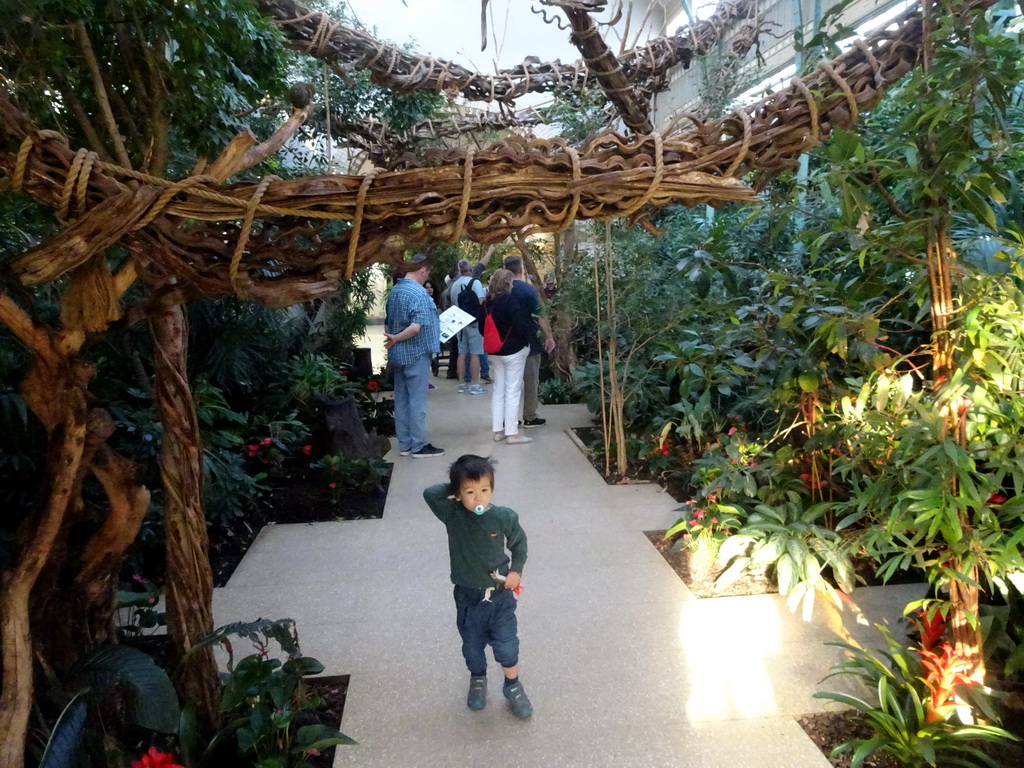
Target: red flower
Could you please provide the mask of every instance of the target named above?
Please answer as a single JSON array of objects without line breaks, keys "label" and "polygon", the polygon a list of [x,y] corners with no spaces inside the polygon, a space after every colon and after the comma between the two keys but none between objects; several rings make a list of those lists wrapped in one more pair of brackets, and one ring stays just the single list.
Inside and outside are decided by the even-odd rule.
[{"label": "red flower", "polygon": [[663,456],[664,455],[668,455],[669,454],[669,450],[667,448],[663,448],[661,452]]},{"label": "red flower", "polygon": [[696,519],[691,519],[690,524],[693,526],[698,526],[699,524],[698,520]]},{"label": "red flower", "polygon": [[257,444],[251,444],[247,446],[247,447],[251,455],[255,453],[259,450],[260,446]]},{"label": "red flower", "polygon": [[695,514],[695,516],[699,519],[704,517],[706,513],[706,510],[702,509],[698,509]]},{"label": "red flower", "polygon": [[799,479],[807,481],[811,479],[811,475],[808,473],[803,473],[799,475]]},{"label": "red flower", "polygon": [[263,440],[263,445],[267,445],[267,446],[271,445],[272,441],[272,439],[268,437]]},{"label": "red flower", "polygon": [[336,488],[336,482],[331,482],[328,486],[332,489]]},{"label": "red flower", "polygon": [[944,634],[947,626],[945,618],[940,611],[936,610],[929,620],[927,611],[918,608],[908,619],[919,629],[922,647],[929,652],[936,646]]},{"label": "red flower", "polygon": [[379,390],[379,383],[373,379],[368,382],[368,387],[370,390],[375,392]]},{"label": "red flower", "polygon": [[311,445],[307,445],[302,448],[303,452],[307,455],[311,454],[312,450],[312,446]]},{"label": "red flower", "polygon": [[991,494],[986,503],[990,506],[998,506],[1002,504],[1007,501],[1007,497],[1000,493],[996,492],[996,493]]},{"label": "red flower", "polygon": [[716,503],[716,498],[717,498],[715,494],[708,494],[707,499],[709,503]]},{"label": "red flower", "polygon": [[155,746],[151,746],[146,754],[142,755],[142,759],[131,763],[132,768],[184,768],[181,765],[173,762],[173,754],[159,752]]}]

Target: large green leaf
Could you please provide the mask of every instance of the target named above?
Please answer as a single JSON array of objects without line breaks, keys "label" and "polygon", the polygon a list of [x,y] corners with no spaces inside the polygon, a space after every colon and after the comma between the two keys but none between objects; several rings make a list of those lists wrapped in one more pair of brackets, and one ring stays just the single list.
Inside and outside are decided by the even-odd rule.
[{"label": "large green leaf", "polygon": [[126,715],[129,721],[141,727],[165,733],[175,733],[179,727],[180,710],[175,690],[166,672],[157,665],[150,656],[134,648],[123,645],[106,645],[98,648],[83,658],[74,668],[72,678],[91,688],[95,695],[108,696],[116,690],[125,697]]},{"label": "large green leaf", "polygon": [[54,727],[38,768],[70,768],[77,762],[81,749],[80,747],[88,712],[87,691],[82,691],[75,696],[63,711]]}]

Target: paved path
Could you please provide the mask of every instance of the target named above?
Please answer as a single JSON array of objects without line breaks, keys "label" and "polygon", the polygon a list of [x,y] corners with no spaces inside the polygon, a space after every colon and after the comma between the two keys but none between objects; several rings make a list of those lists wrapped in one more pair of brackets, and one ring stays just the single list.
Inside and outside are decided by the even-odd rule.
[{"label": "paved path", "polygon": [[[897,615],[915,587],[864,589],[854,594],[863,615],[819,609],[812,624],[791,615],[778,596],[695,599],[642,533],[674,523],[676,503],[654,485],[607,486],[563,430],[592,423],[583,406],[544,406],[547,426],[529,431],[534,444],[513,446],[491,442],[488,396],[456,395],[455,382],[439,378],[430,403],[430,438],[449,452],[441,459],[417,460],[388,455],[396,463],[383,520],[267,526],[215,602],[217,624],[259,617],[296,619],[304,652],[323,661],[329,674],[351,674],[342,730],[359,742],[359,746],[339,749],[335,765],[380,768],[485,766],[489,768],[626,768],[680,766],[728,768],[829,768],[792,716],[831,706],[811,697],[839,652],[822,644],[849,633],[874,646],[881,644],[870,624]],[[444,529],[421,501],[422,488],[445,479],[449,462],[464,452],[497,458],[495,502],[517,509],[530,541],[520,606],[521,677],[536,709],[530,721],[516,721],[501,695],[500,670],[491,667],[488,708],[475,713],[464,706],[468,679],[455,626]]]}]

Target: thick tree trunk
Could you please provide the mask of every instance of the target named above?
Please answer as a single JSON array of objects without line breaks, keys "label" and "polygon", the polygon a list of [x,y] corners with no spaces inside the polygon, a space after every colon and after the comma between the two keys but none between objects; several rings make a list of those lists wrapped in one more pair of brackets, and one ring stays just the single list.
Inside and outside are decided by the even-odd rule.
[{"label": "thick tree trunk", "polygon": [[33,697],[33,648],[29,606],[32,590],[47,561],[60,533],[67,509],[74,502],[86,435],[86,399],[84,389],[69,385],[57,398],[62,402],[65,418],[50,431],[47,473],[39,507],[41,511],[33,521],[22,542],[19,559],[13,570],[3,573],[0,600],[0,634],[3,652],[3,687],[0,696],[0,764],[6,768],[22,768],[29,715]]},{"label": "thick tree trunk", "polygon": [[317,407],[325,432],[324,440],[331,455],[367,458],[381,458],[390,448],[390,442],[369,434],[364,425],[354,398],[350,397],[340,400],[331,397],[316,395]]},{"label": "thick tree trunk", "polygon": [[[183,310],[177,306],[150,320],[154,343],[155,389],[158,411],[165,431],[160,456],[160,469],[165,494],[166,580],[167,622],[172,665],[181,661],[193,646],[213,631],[212,603],[213,583],[208,557],[208,540],[202,498],[203,455],[194,401],[186,376],[187,328]],[[218,719],[218,677],[212,650],[204,649],[191,654],[176,676],[175,683],[182,700],[194,703],[201,729],[210,733]]]},{"label": "thick tree trunk", "polygon": [[[954,346],[950,325],[955,309],[952,285],[954,254],[949,246],[946,226],[943,221],[931,234],[927,246],[927,260],[930,283],[932,334],[933,386],[938,389],[950,381],[955,371]],[[983,641],[980,623],[976,619],[972,627],[970,616],[979,617],[980,592],[977,587],[954,577],[950,579],[950,623],[957,652],[971,663],[970,677],[983,684],[986,673],[983,650]],[[966,448],[966,418],[969,405],[962,397],[950,399],[945,406],[944,439],[956,441],[961,447]],[[962,513],[959,522],[964,533],[969,533],[972,522]],[[977,583],[978,573],[975,566],[965,575]],[[963,572],[963,563],[957,562],[952,564],[956,572]],[[956,478],[952,490],[956,492]]]}]

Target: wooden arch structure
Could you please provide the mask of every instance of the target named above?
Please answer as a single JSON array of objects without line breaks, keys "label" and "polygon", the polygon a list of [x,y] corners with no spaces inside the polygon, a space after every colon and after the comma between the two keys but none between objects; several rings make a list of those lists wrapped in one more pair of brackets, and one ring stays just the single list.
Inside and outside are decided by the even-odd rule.
[{"label": "wooden arch structure", "polygon": [[[378,80],[404,88],[426,87],[507,102],[525,89],[578,88],[596,80],[634,134],[600,133],[577,149],[563,142],[510,138],[481,150],[439,150],[358,176],[336,175],[230,184],[230,178],[274,152],[311,113],[308,103],[262,145],[243,133],[212,163],[181,179],[161,178],[68,144],[62,136],[39,128],[0,90],[0,181],[54,211],[64,230],[8,263],[4,277],[8,285],[64,284],[60,325],[50,327],[32,319],[0,282],[0,319],[32,354],[32,365],[20,391],[50,437],[46,480],[13,568],[3,573],[0,619],[3,654],[3,687],[0,702],[0,764],[20,768],[32,695],[33,655],[43,643],[50,663],[59,667],[74,656],[70,633],[97,643],[110,637],[114,578],[123,554],[135,537],[150,498],[133,465],[106,445],[114,423],[88,396],[92,369],[80,352],[97,334],[148,319],[157,352],[156,395],[165,431],[161,468],[167,500],[168,626],[177,657],[212,629],[212,587],[205,549],[205,520],[200,500],[202,450],[186,374],[182,305],[193,299],[233,295],[279,308],[329,294],[356,270],[378,262],[397,263],[405,250],[443,240],[492,243],[524,231],[559,231],[579,220],[625,218],[640,223],[653,207],[755,201],[757,189],[836,129],[850,126],[919,61],[925,23],[917,7],[789,87],[710,123],[684,116],[662,133],[651,132],[643,95],[656,89],[666,67],[702,52],[715,29],[693,30],[679,51],[668,42],[617,60],[594,31],[585,2],[561,2],[588,67],[528,65],[490,81],[449,67],[417,65],[364,40],[353,46],[341,26],[288,0],[261,0],[258,6],[281,23],[291,44],[337,65],[370,67]],[[103,487],[110,507],[67,579],[59,605],[53,596],[67,532],[81,506],[82,480],[91,474]],[[195,654],[177,683],[211,723],[216,711],[216,676],[211,655]],[[32,627],[63,613],[68,600],[81,607],[82,617],[64,638],[33,636]],[[749,19],[751,2],[723,2],[721,19]],[[137,280],[146,284],[145,300],[127,306],[124,297]],[[352,224],[341,236],[322,236],[324,223],[339,220]],[[106,251],[117,243],[129,254],[112,269]]]}]

